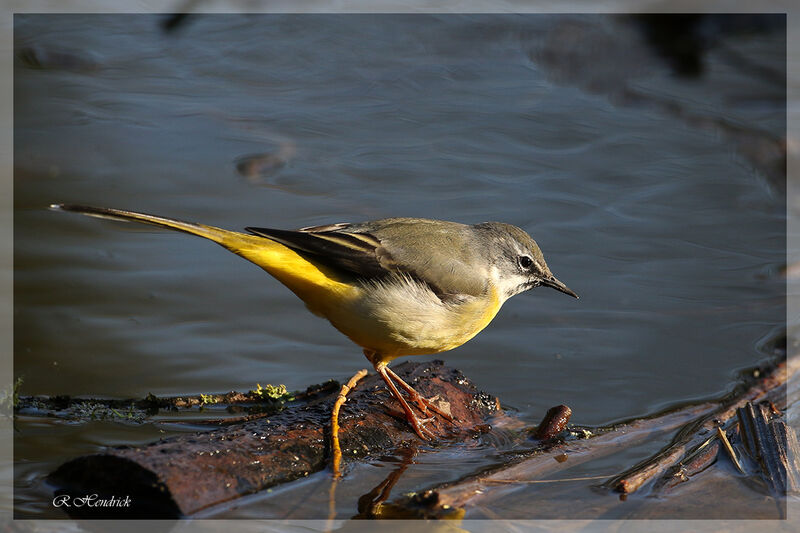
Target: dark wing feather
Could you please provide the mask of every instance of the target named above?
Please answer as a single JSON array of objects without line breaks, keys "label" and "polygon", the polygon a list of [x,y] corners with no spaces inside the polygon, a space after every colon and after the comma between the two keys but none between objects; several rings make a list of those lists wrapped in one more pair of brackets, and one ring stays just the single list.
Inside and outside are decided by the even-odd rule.
[{"label": "dark wing feather", "polygon": [[247,227],[246,230],[253,234],[265,237],[280,243],[300,253],[311,255],[315,261],[333,269],[342,270],[364,278],[372,278],[381,277],[390,272],[381,262],[380,241],[368,234],[345,232],[346,224],[336,224],[334,225],[311,227],[296,231],[263,228]]}]

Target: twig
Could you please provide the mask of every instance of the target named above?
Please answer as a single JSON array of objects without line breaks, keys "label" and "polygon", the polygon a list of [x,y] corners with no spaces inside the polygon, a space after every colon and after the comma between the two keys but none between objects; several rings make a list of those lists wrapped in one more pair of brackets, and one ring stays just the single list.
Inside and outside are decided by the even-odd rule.
[{"label": "twig", "polygon": [[335,494],[338,481],[341,476],[340,466],[342,455],[339,439],[339,428],[338,417],[341,406],[346,402],[346,396],[355,385],[368,373],[367,369],[362,369],[352,376],[347,384],[343,385],[333,406],[331,418],[332,465],[333,473],[333,477],[329,491],[329,502],[328,531],[332,531],[332,523],[336,515]]},{"label": "twig", "polygon": [[367,369],[363,369],[358,372],[349,380],[347,384],[343,385],[332,409],[331,424],[332,454],[332,465],[334,478],[341,478],[340,466],[342,455],[338,434],[339,430],[338,416],[341,406],[345,403],[347,395],[350,391],[361,379],[367,375]]},{"label": "twig", "polygon": [[483,482],[505,484],[542,484],[566,482],[585,481],[603,479],[607,479],[609,475],[604,475],[600,476],[593,476],[557,479],[539,480],[509,479],[494,479],[488,478],[480,480]]},{"label": "twig", "polygon": [[[458,509],[477,508],[501,501],[513,491],[528,484],[520,480],[537,480],[557,471],[608,455],[676,429],[688,421],[713,410],[714,404],[704,403],[665,413],[657,417],[636,420],[592,433],[589,438],[570,441],[553,446],[549,445],[543,450],[538,447],[513,464],[506,464],[495,471],[470,478],[436,489],[439,495],[440,508],[447,506]],[[566,463],[559,458],[567,457]]]},{"label": "twig", "polygon": [[556,438],[558,434],[565,430],[572,413],[571,409],[565,405],[558,405],[548,410],[543,419],[538,426],[534,438],[544,441]]}]

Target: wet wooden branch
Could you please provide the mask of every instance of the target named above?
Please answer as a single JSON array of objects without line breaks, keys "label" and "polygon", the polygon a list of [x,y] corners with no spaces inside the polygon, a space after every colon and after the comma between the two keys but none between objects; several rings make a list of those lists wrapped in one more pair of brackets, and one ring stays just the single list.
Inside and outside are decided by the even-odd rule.
[{"label": "wet wooden branch", "polygon": [[666,435],[697,417],[714,410],[714,403],[704,403],[660,415],[654,418],[636,420],[608,428],[592,429],[572,428],[572,440],[551,444],[535,444],[528,454],[515,461],[492,471],[469,477],[456,483],[430,488],[427,492],[435,493],[435,498],[429,495],[428,499],[436,504],[422,510],[414,499],[416,495],[401,498],[393,503],[399,515],[412,509],[416,518],[433,518],[450,516],[454,509],[487,508],[530,482],[543,479],[560,470],[616,453],[622,449]]},{"label": "wet wooden branch", "polygon": [[[719,445],[715,431],[718,426],[735,415],[738,408],[752,401],[765,400],[778,401],[783,398],[787,378],[800,374],[800,357],[792,357],[788,362],[762,368],[730,394],[718,402],[706,402],[659,414],[651,418],[636,420],[610,428],[598,428],[581,440],[568,440],[554,445],[534,448],[525,457],[487,473],[466,478],[456,483],[433,487],[419,493],[402,497],[383,507],[386,517],[440,518],[450,516],[457,510],[487,508],[530,483],[535,483],[562,469],[618,452],[622,449],[658,437],[663,438],[678,429],[671,443],[655,455],[622,474],[611,479],[603,486],[625,493],[632,491],[658,476],[663,478],[654,485],[660,490],[671,482],[679,481],[704,469],[716,459]],[[680,469],[681,476],[669,470],[671,466]]]},{"label": "wet wooden branch", "polygon": [[565,405],[558,405],[548,410],[543,419],[537,427],[534,436],[537,440],[546,441],[556,438],[561,432],[565,430],[572,413],[571,409]]},{"label": "wet wooden branch", "polygon": [[[332,406],[338,395],[336,390],[299,407],[287,409],[272,415],[216,428],[208,432],[174,436],[146,446],[111,448],[100,454],[76,458],[61,466],[48,477],[48,482],[58,487],[57,494],[72,495],[99,494],[100,498],[123,494],[130,496],[131,505],[123,508],[65,509],[77,516],[108,517],[164,518],[190,515],[202,509],[302,477],[325,468],[329,460],[329,423]],[[380,453],[394,449],[405,441],[418,439],[404,419],[395,415],[392,400],[379,377],[373,374],[361,381],[350,393],[340,415],[342,453],[346,460]],[[444,366],[440,360],[426,363],[404,363],[394,368],[397,373],[426,397],[438,397],[441,408],[448,408],[458,423],[453,424],[437,418],[428,425],[437,439],[464,438],[463,432],[476,432],[499,407],[497,399],[479,392],[459,371]]]},{"label": "wet wooden branch", "polygon": [[[697,462],[698,454],[709,443],[716,438],[715,431],[717,427],[725,425],[736,416],[737,409],[744,406],[749,402],[764,401],[781,402],[786,393],[785,384],[788,378],[800,371],[800,357],[793,357],[773,368],[758,371],[759,376],[745,386],[741,386],[725,398],[716,409],[700,417],[683,428],[676,436],[671,443],[656,454],[606,482],[604,486],[623,493],[632,493],[656,476],[676,477],[683,480],[689,477],[684,468],[685,463]],[[656,482],[655,487],[660,488],[668,484],[666,480]],[[701,471],[702,462],[696,464],[697,471]]]},{"label": "wet wooden branch", "polygon": [[[477,392],[458,371],[443,367],[440,362],[422,364],[406,363],[397,367],[398,373],[429,397],[439,395],[460,422],[456,428],[439,419],[431,426],[438,438],[464,439],[463,433],[486,430],[489,422],[510,428],[516,442],[529,442],[529,452],[496,469],[386,503],[392,483],[381,489],[370,505],[365,505],[363,516],[432,518],[463,515],[464,508],[485,508],[530,483],[535,483],[562,469],[618,452],[623,448],[655,439],[664,439],[679,429],[670,444],[653,457],[607,482],[605,487],[623,491],[635,489],[658,477],[651,490],[668,490],[714,463],[722,444],[714,431],[748,402],[767,399],[781,403],[785,382],[800,371],[800,358],[791,358],[787,364],[762,368],[722,400],[695,404],[606,428],[570,428],[567,438],[563,432],[571,411],[565,405],[552,408],[536,430],[521,427],[521,422],[499,411],[499,400]],[[101,494],[123,491],[139,504],[128,516],[145,517],[186,516],[213,505],[324,469],[329,461],[329,415],[339,387],[307,395],[305,404],[266,416],[249,415],[208,432],[169,438],[149,446],[113,448],[102,454],[79,458],[62,466],[48,478],[64,494],[85,494],[87,488]],[[391,400],[378,376],[370,376],[353,390],[342,412],[342,449],[347,460],[396,449],[401,442],[418,440],[403,419],[393,412]],[[118,510],[106,516],[120,517]],[[787,477],[784,486],[794,482]]]}]

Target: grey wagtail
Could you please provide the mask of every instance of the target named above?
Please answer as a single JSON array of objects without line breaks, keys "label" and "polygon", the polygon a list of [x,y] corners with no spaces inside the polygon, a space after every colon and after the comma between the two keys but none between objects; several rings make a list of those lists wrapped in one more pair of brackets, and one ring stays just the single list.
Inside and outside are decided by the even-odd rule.
[{"label": "grey wagtail", "polygon": [[401,405],[409,423],[421,438],[426,439],[424,424],[431,418],[418,418],[392,381],[405,390],[425,417],[431,411],[450,418],[388,368],[388,363],[399,356],[440,353],[462,345],[488,325],[508,298],[538,286],[547,286],[574,297],[579,296],[552,275],[537,244],[523,229],[505,223],[491,222],[469,225],[445,221],[411,218],[392,218],[352,224],[344,223],[302,228],[295,231],[249,227],[243,233],[136,212],[77,205],[53,204],[52,209],[77,212],[97,217],[151,224],[204,237],[256,264],[285,285],[303,301],[311,312],[329,320],[332,325],[359,346]]}]

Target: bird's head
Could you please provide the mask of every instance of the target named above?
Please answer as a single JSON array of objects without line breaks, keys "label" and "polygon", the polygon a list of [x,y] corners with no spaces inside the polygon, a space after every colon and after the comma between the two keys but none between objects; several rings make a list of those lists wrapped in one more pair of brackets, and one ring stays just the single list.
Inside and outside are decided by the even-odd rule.
[{"label": "bird's head", "polygon": [[489,256],[494,282],[505,299],[538,286],[547,286],[578,299],[577,294],[556,278],[551,272],[537,243],[524,230],[512,225],[495,222],[487,222],[473,227],[482,235],[486,247],[485,251]]}]

